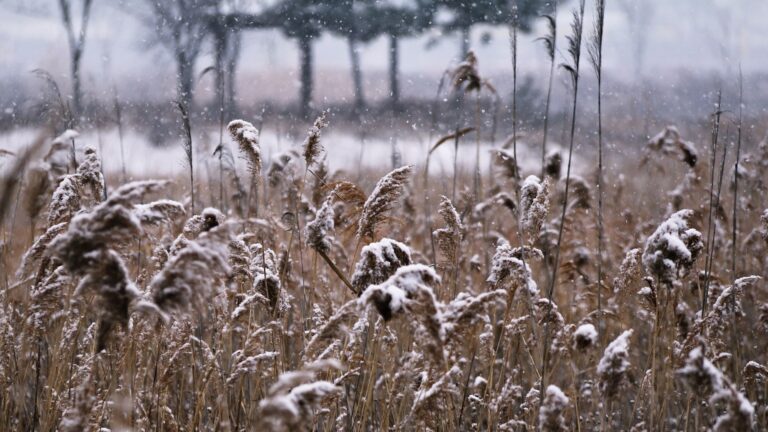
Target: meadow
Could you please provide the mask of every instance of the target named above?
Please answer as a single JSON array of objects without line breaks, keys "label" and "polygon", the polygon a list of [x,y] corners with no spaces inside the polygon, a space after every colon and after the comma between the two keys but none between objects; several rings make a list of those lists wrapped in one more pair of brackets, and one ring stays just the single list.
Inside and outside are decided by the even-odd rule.
[{"label": "meadow", "polygon": [[[549,125],[549,102],[541,128],[519,132],[514,87],[511,106],[499,111],[495,86],[481,75],[473,53],[445,74],[437,89],[443,115],[423,115],[421,142],[393,140],[408,135],[395,120],[379,121],[379,134],[390,137],[359,153],[353,135],[333,132],[338,113],[318,110],[314,121],[290,120],[304,135],[288,143],[268,116],[200,125],[183,100],[177,103],[181,146],[153,161],[149,147],[122,146],[133,125],[85,134],[50,124],[8,136],[14,147],[1,150],[0,219],[2,223],[0,309],[0,422],[7,430],[116,431],[373,430],[466,431],[768,431],[768,288],[764,279],[768,255],[767,150],[764,118],[745,112],[743,78],[729,106],[714,92],[712,115],[679,125],[652,123],[653,133],[640,139],[625,132],[638,124],[602,112],[601,15],[594,34],[584,34],[584,1],[574,14],[565,69],[572,93],[567,112]],[[579,81],[591,65],[597,79],[588,122],[579,103]],[[496,121],[511,115],[511,131],[503,138]]]}]

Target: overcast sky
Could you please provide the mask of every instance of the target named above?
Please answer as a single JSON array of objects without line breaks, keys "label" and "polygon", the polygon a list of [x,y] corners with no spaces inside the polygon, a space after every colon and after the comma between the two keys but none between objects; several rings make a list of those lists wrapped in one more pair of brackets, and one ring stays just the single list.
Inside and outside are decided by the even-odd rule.
[{"label": "overcast sky", "polygon": [[[693,71],[733,73],[740,61],[746,73],[762,71],[768,64],[768,33],[765,26],[768,15],[768,0],[607,0],[605,73],[615,78],[632,79],[638,66],[635,48],[640,37],[646,42],[641,69],[646,76],[663,79],[685,69]],[[115,0],[95,0],[83,64],[87,82],[110,80],[147,86],[172,82],[174,68],[169,55],[160,48],[150,48],[146,42],[147,28],[134,16],[117,6]],[[66,80],[68,63],[67,46],[56,0],[0,0],[0,78],[26,76],[31,69],[43,68]],[[249,31],[245,37],[238,74],[254,79],[269,74],[294,74],[299,61],[295,44],[275,31]],[[431,49],[425,49],[431,34],[404,41],[401,51],[401,68],[404,75],[437,75],[447,67],[458,51],[457,35],[448,35]],[[473,47],[479,56],[481,71],[487,73],[509,70],[510,55],[506,29],[477,27],[473,33]],[[324,35],[316,45],[317,73],[345,71],[349,63],[345,41]],[[532,34],[520,38],[520,68],[527,73],[547,73],[547,60],[541,44],[533,40],[544,33],[543,23],[539,23]],[[363,47],[363,70],[368,74],[384,73],[387,66],[387,42],[382,39]],[[571,1],[561,8],[558,18],[560,37],[568,30],[569,11],[575,4]],[[212,64],[209,47],[198,63],[198,70]],[[479,40],[486,31],[493,35],[489,44],[483,46]],[[636,30],[641,22],[648,22],[639,35]]]}]

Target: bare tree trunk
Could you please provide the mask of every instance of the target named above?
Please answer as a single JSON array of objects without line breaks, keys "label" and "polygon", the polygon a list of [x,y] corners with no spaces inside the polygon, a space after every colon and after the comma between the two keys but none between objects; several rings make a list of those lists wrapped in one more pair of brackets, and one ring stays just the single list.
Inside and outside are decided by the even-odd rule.
[{"label": "bare tree trunk", "polygon": [[463,61],[467,56],[470,50],[471,36],[471,28],[468,26],[461,29],[460,57],[460,61]]},{"label": "bare tree trunk", "polygon": [[352,76],[354,88],[354,110],[357,115],[361,114],[365,107],[365,102],[364,98],[361,65],[357,41],[351,37],[347,39],[352,71]]},{"label": "bare tree trunk", "polygon": [[225,97],[226,103],[225,108],[225,112],[229,118],[233,118],[236,116],[237,108],[235,97],[235,87],[236,81],[235,76],[240,53],[241,41],[241,33],[235,29],[232,34],[228,36],[226,68],[226,90]]},{"label": "bare tree trunk", "polygon": [[399,109],[400,96],[399,79],[399,40],[398,36],[394,34],[389,34],[389,73],[390,95],[390,100],[393,111],[397,112]]},{"label": "bare tree trunk", "polygon": [[60,11],[61,11],[63,24],[67,33],[68,41],[70,52],[70,68],[72,84],[72,105],[73,117],[77,123],[82,111],[82,92],[80,72],[80,64],[83,54],[90,11],[92,0],[84,0],[82,6],[80,28],[78,32],[75,31],[71,11],[72,4],[71,0],[59,0]]},{"label": "bare tree trunk", "polygon": [[312,37],[307,35],[299,38],[300,60],[301,67],[300,76],[301,83],[300,94],[300,114],[302,118],[309,118],[312,100],[313,86],[312,74],[313,66]]},{"label": "bare tree trunk", "polygon": [[214,38],[214,46],[216,77],[216,99],[219,104],[220,115],[226,118],[226,108],[225,91],[226,81],[225,64],[224,66],[228,42],[228,35],[225,29],[219,26],[215,28],[212,33]]},{"label": "bare tree trunk", "polygon": [[82,46],[78,46],[71,51],[71,74],[73,94],[73,106],[72,106],[74,117],[77,120],[82,113],[82,93],[80,71],[80,64],[83,51]]}]

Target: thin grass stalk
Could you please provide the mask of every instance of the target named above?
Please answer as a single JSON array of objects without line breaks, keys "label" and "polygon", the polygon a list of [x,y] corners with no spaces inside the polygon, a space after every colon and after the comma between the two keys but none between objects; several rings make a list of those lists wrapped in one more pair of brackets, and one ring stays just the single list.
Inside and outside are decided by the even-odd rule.
[{"label": "thin grass stalk", "polygon": [[[512,130],[512,139],[514,163],[518,165],[517,144],[517,81],[518,39],[518,16],[517,12],[518,6],[516,0],[512,1],[513,16],[509,31],[512,67],[512,104],[511,108]],[[520,179],[519,169],[515,171],[515,181]]]},{"label": "thin grass stalk", "polygon": [[190,120],[186,104],[178,100],[176,103],[181,116],[183,129],[183,138],[182,145],[186,158],[188,164],[190,184],[191,210],[193,215],[195,212],[195,191],[194,182],[193,153],[192,138]]},{"label": "thin grass stalk", "polygon": [[707,309],[707,304],[710,276],[709,270],[710,268],[711,251],[713,248],[713,229],[714,195],[715,168],[716,164],[716,155],[719,136],[720,120],[722,112],[721,107],[722,95],[722,91],[719,89],[716,106],[716,110],[713,115],[713,123],[711,137],[711,156],[710,191],[708,217],[706,264],[704,288],[702,292],[702,316],[705,316]]},{"label": "thin grass stalk", "polygon": [[[124,142],[124,135],[122,113],[122,108],[119,102],[119,96],[116,87],[113,87],[113,101],[115,116],[115,121],[117,126],[120,149],[121,161],[121,165],[122,181],[124,184],[127,180],[127,177],[125,161]],[[103,158],[103,152],[102,155]]]},{"label": "thin grass stalk", "polygon": [[550,107],[555,67],[555,59],[557,28],[556,19],[557,13],[557,2],[552,2],[552,14],[542,16],[547,20],[549,32],[545,37],[541,38],[545,45],[550,64],[547,91],[545,103],[541,159],[541,174],[540,178],[544,179],[546,161],[546,157],[550,112]]},{"label": "thin grass stalk", "polygon": [[[578,9],[573,12],[574,16],[572,26],[573,33],[569,38],[569,51],[573,64],[563,66],[569,72],[572,82],[572,106],[570,132],[569,152],[565,183],[564,198],[556,247],[552,275],[548,289],[547,296],[551,307],[557,276],[568,201],[573,150],[575,135],[576,118],[578,103],[578,93],[580,58],[585,6],[585,0],[580,0]],[[539,401],[539,410],[543,404],[545,395],[547,375],[547,364],[549,359],[550,325],[545,321],[543,344],[541,390]]]},{"label": "thin grass stalk", "polygon": [[734,188],[732,216],[731,270],[733,279],[737,278],[736,255],[738,228],[738,218],[739,168],[740,156],[742,141],[743,111],[743,76],[740,64],[739,71],[739,108],[737,128],[737,143],[734,170]]},{"label": "thin grass stalk", "polygon": [[597,184],[598,206],[598,246],[597,269],[598,276],[597,283],[598,333],[598,342],[602,341],[603,330],[602,303],[603,257],[604,245],[603,192],[603,147],[602,124],[602,54],[606,0],[596,0],[595,6],[596,14],[596,21],[594,31],[589,46],[590,61],[596,74],[597,82],[597,105],[598,111],[597,115],[598,127],[598,165]]}]

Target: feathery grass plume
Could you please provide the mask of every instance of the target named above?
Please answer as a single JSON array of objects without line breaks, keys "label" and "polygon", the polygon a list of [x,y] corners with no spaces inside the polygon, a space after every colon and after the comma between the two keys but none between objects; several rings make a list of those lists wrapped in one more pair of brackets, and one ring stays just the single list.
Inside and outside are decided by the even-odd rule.
[{"label": "feathery grass plume", "polygon": [[473,215],[478,219],[479,219],[493,209],[500,207],[503,207],[507,209],[514,215],[518,214],[517,204],[512,196],[505,192],[500,192],[480,202],[473,207]]},{"label": "feathery grass plume", "polygon": [[105,183],[102,171],[101,162],[96,153],[95,149],[91,147],[86,147],[84,151],[85,158],[80,164],[77,169],[78,181],[83,188],[89,190],[92,202],[100,202],[104,196],[105,187]]},{"label": "feathery grass plume", "polygon": [[689,354],[685,366],[677,371],[677,375],[690,390],[694,394],[700,397],[708,397],[709,403],[713,405],[720,404],[724,406],[725,411],[719,415],[712,426],[712,430],[717,432],[753,430],[754,408],[751,403],[737,388],[710,360],[705,357],[702,347],[696,347]]},{"label": "feathery grass plume", "polygon": [[189,114],[187,108],[187,103],[183,101],[177,101],[176,104],[181,116],[182,122],[182,147],[184,151],[189,171],[190,185],[191,209],[194,214],[195,211],[195,193],[194,170],[194,162],[193,147],[191,127]]},{"label": "feathery grass plume", "polygon": [[306,242],[311,248],[319,252],[326,254],[330,251],[331,245],[329,238],[329,232],[333,231],[334,227],[334,210],[332,204],[332,196],[329,196],[323,203],[319,210],[315,213],[315,218],[312,222],[308,223],[305,229],[306,233]]},{"label": "feathery grass plume", "polygon": [[446,342],[456,342],[461,344],[466,340],[461,337],[466,334],[475,324],[486,321],[488,307],[493,305],[505,307],[509,296],[505,290],[501,289],[486,292],[473,296],[465,292],[460,293],[456,298],[442,308],[441,318],[445,328],[446,338]]},{"label": "feathery grass plume", "polygon": [[549,211],[549,180],[545,178],[543,182],[537,177],[532,175],[525,179],[521,188],[520,199],[520,203],[521,213],[520,213],[522,229],[525,237],[531,245],[539,236],[540,231]]},{"label": "feathery grass plume", "polygon": [[538,297],[539,291],[537,284],[533,279],[531,269],[528,264],[532,258],[542,259],[543,255],[538,249],[527,247],[523,249],[519,248],[512,248],[508,241],[502,238],[499,238],[495,253],[493,257],[490,271],[486,282],[495,287],[500,287],[504,286],[505,282],[509,281],[509,301],[512,301],[514,295],[518,288],[525,288],[526,294],[534,298]]},{"label": "feathery grass plume", "polygon": [[720,353],[726,349],[727,343],[727,330],[735,325],[735,318],[745,316],[741,301],[744,296],[745,289],[752,287],[763,278],[756,276],[747,276],[735,280],[733,284],[725,288],[713,303],[706,320],[706,333],[707,339],[711,345],[713,352]]},{"label": "feathery grass plume", "polygon": [[254,288],[269,300],[269,306],[273,311],[280,301],[281,285],[278,268],[278,262],[277,257],[274,251],[265,247],[261,244],[254,244],[250,246],[250,253],[252,257],[249,270],[253,276],[253,280]]},{"label": "feathery grass plume", "polygon": [[597,342],[598,333],[594,325],[590,323],[586,323],[579,326],[573,333],[573,344],[575,349],[582,351],[584,351],[594,346]]},{"label": "feathery grass plume", "polygon": [[79,277],[88,273],[98,260],[94,253],[131,242],[141,231],[140,222],[131,210],[134,203],[145,195],[160,190],[167,182],[148,180],[129,183],[118,188],[108,199],[97,206],[90,212],[79,214],[72,219],[66,233],[60,235],[51,242],[50,249],[55,257],[61,260],[63,265],[70,274]]},{"label": "feathery grass plume", "polygon": [[495,165],[500,168],[501,174],[506,178],[514,180],[518,179],[520,171],[516,158],[513,154],[506,150],[502,149],[495,149],[493,152],[493,160]]},{"label": "feathery grass plume", "polygon": [[626,330],[609,344],[604,353],[597,366],[597,373],[599,380],[599,386],[605,400],[611,400],[616,397],[630,365],[629,360],[630,355],[629,350],[629,340],[634,330]]},{"label": "feathery grass plume", "polygon": [[557,149],[553,149],[547,154],[543,170],[544,172],[543,178],[551,178],[555,181],[559,180],[561,176],[562,166],[562,156],[561,152]]},{"label": "feathery grass plume", "polygon": [[411,253],[410,248],[404,244],[388,238],[384,238],[377,242],[371,243],[363,247],[360,256],[360,260],[356,263],[355,270],[351,279],[351,283],[358,295],[363,293],[369,286],[379,284],[390,278],[399,268],[412,264]]},{"label": "feathery grass plume", "polygon": [[317,158],[323,150],[320,140],[322,129],[326,128],[329,123],[327,119],[328,111],[323,111],[315,121],[313,125],[308,131],[308,135],[303,144],[303,157],[305,161],[306,167],[310,167],[317,162]]},{"label": "feathery grass plume", "polygon": [[667,126],[666,128],[653,137],[648,140],[645,149],[645,155],[641,161],[641,165],[645,164],[653,154],[668,155],[676,155],[691,169],[695,168],[698,160],[698,152],[694,143],[683,140],[677,126]]},{"label": "feathery grass plume", "polygon": [[107,200],[95,207],[91,212],[78,214],[70,223],[67,232],[61,234],[50,243],[51,253],[72,276],[81,278],[74,294],[79,296],[87,292],[95,292],[98,296],[98,306],[97,311],[100,323],[97,338],[97,351],[103,349],[115,324],[126,326],[131,310],[155,311],[154,306],[143,299],[141,294],[130,279],[122,259],[113,249],[126,243],[142,232],[140,223],[130,210],[134,202],[146,194],[159,190],[166,183],[154,181],[144,181],[126,184],[117,189]]},{"label": "feathery grass plume", "polygon": [[133,208],[133,212],[143,226],[156,226],[164,223],[168,224],[176,220],[187,213],[182,204],[176,201],[166,199],[162,199],[145,204],[136,204]]},{"label": "feathery grass plume", "polygon": [[187,240],[182,248],[175,255],[171,256],[163,268],[152,280],[149,286],[153,302],[165,313],[187,312],[193,307],[201,309],[214,292],[216,282],[230,272],[226,254],[226,247],[228,243],[229,231],[228,226],[224,225],[204,232],[195,240]]},{"label": "feathery grass plume", "polygon": [[458,365],[454,365],[432,383],[428,380],[422,381],[421,385],[414,398],[414,401],[410,411],[404,422],[406,424],[410,424],[414,422],[421,424],[429,420],[436,425],[440,424],[442,419],[439,419],[439,413],[442,406],[440,396],[444,394],[456,394],[459,390],[456,386],[456,382],[460,379],[462,370]]},{"label": "feathery grass plume", "polygon": [[77,174],[70,174],[61,178],[51,198],[48,213],[48,225],[50,226],[68,221],[81,209],[81,192]]},{"label": "feathery grass plume", "polygon": [[573,175],[570,180],[572,193],[574,197],[572,201],[568,203],[569,209],[583,209],[587,210],[591,209],[591,188],[585,179],[577,175]]},{"label": "feathery grass plume", "polygon": [[663,283],[669,284],[678,278],[687,275],[704,247],[701,237],[701,233],[697,230],[689,227],[689,222],[695,212],[685,209],[672,214],[666,221],[662,223],[646,241],[642,259],[647,272],[656,277]]},{"label": "feathery grass plume", "polygon": [[454,91],[458,91],[460,90],[467,93],[480,90],[482,86],[482,80],[479,75],[477,68],[478,64],[477,57],[473,51],[469,51],[467,54],[466,59],[457,65],[451,73],[451,80]]},{"label": "feathery grass plume", "polygon": [[231,276],[237,285],[238,291],[248,290],[253,283],[253,275],[250,270],[250,265],[252,257],[248,244],[245,242],[253,235],[249,234],[240,234],[231,240],[228,245],[228,260],[231,270]]},{"label": "feathery grass plume", "polygon": [[617,274],[613,281],[614,288],[613,289],[614,294],[621,295],[626,294],[629,288],[638,281],[639,281],[642,275],[642,250],[639,248],[633,248],[627,252],[620,266]]},{"label": "feathery grass plume", "polygon": [[306,346],[304,351],[303,358],[305,361],[314,359],[316,354],[320,349],[324,349],[323,343],[335,340],[340,338],[347,333],[346,330],[347,323],[351,320],[358,317],[360,310],[360,303],[357,298],[344,304],[329,318],[325,322],[318,330]]},{"label": "feathery grass plume", "polygon": [[542,431],[553,432],[567,431],[568,427],[566,426],[565,419],[563,415],[570,402],[569,398],[564,394],[560,388],[554,385],[549,385],[546,390],[540,410],[539,417],[539,424]]},{"label": "feathery grass plume", "polygon": [[403,193],[413,167],[407,165],[392,171],[380,179],[377,183],[374,189],[364,204],[358,226],[357,234],[360,239],[365,238],[374,238],[377,225],[381,223],[385,218],[386,214],[393,206],[398,199]]},{"label": "feathery grass plume", "polygon": [[265,430],[284,431],[308,431],[313,429],[314,419],[317,412],[324,403],[342,394],[343,389],[328,381],[315,381],[318,373],[327,370],[340,370],[341,367],[337,360],[316,362],[305,366],[303,370],[284,372],[269,389],[265,398],[258,403],[258,412],[261,425]]},{"label": "feathery grass plume", "polygon": [[[95,365],[91,364],[84,367],[86,376],[76,389],[71,406],[64,411],[57,429],[66,432],[75,432],[87,430],[94,426],[92,416],[97,406],[97,392],[94,374],[95,374]],[[92,359],[90,363],[95,362]]]},{"label": "feathery grass plume", "polygon": [[27,250],[22,258],[21,264],[17,274],[20,279],[23,279],[30,275],[34,266],[38,264],[44,257],[52,240],[54,239],[67,230],[68,225],[65,221],[48,228],[42,235],[37,238],[31,247]]},{"label": "feathery grass plume", "polygon": [[329,196],[317,212],[314,220],[307,225],[305,229],[307,244],[318,253],[334,272],[353,293],[357,294],[358,292],[348,280],[344,274],[328,255],[333,244],[333,239],[328,233],[334,229],[334,220],[333,197]]},{"label": "feathery grass plume", "polygon": [[274,360],[278,358],[279,353],[275,351],[269,351],[247,356],[245,356],[241,350],[237,350],[232,356],[234,364],[234,369],[227,379],[227,384],[233,384],[240,376],[253,374],[263,370],[263,362]]},{"label": "feathery grass plume", "polygon": [[443,257],[444,265],[458,267],[458,252],[465,228],[461,221],[460,216],[451,202],[447,197],[441,195],[441,200],[438,212],[442,217],[447,227],[435,230],[433,234],[435,238],[440,252]]},{"label": "feathery grass plume", "polygon": [[208,207],[204,209],[201,213],[190,217],[186,222],[180,235],[176,238],[167,252],[169,256],[173,256],[186,245],[189,240],[193,240],[202,234],[211,230],[223,224],[226,217],[217,209]]},{"label": "feathery grass plume", "polygon": [[32,328],[31,334],[37,337],[43,337],[47,328],[52,327],[61,317],[65,307],[64,299],[67,294],[65,290],[67,286],[71,281],[66,271],[60,266],[58,266],[46,276],[37,280],[30,292],[30,304],[25,322]]},{"label": "feathery grass plume", "polygon": [[252,182],[258,183],[261,175],[262,162],[261,155],[261,151],[259,143],[259,131],[249,122],[242,120],[233,120],[228,124],[227,128],[233,140],[237,142],[242,153],[247,163]]},{"label": "feathery grass plume", "polygon": [[266,174],[268,181],[269,187],[277,187],[285,178],[291,178],[294,173],[294,166],[293,161],[299,159],[299,154],[294,148],[283,153],[281,153],[273,157]]},{"label": "feathery grass plume", "polygon": [[[445,328],[442,318],[441,305],[437,300],[432,286],[440,283],[440,278],[432,268],[419,264],[414,264],[399,268],[394,275],[381,284],[369,286],[358,300],[362,306],[372,303],[386,322],[396,316],[407,313],[413,321],[419,323],[426,337],[419,342],[424,344],[424,349],[439,368],[444,366],[445,358],[444,346],[445,336]],[[421,338],[417,332],[417,339]]]},{"label": "feathery grass plume", "polygon": [[[414,312],[417,308],[417,303],[426,301],[434,305],[436,301],[431,285],[440,283],[440,278],[433,269],[421,264],[413,264],[399,267],[393,275],[382,283],[368,286],[362,294],[359,300],[362,305],[373,303],[386,322],[401,312]],[[436,333],[443,333],[441,329]],[[435,315],[434,319],[439,319]]]}]

